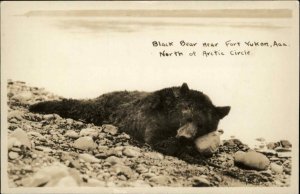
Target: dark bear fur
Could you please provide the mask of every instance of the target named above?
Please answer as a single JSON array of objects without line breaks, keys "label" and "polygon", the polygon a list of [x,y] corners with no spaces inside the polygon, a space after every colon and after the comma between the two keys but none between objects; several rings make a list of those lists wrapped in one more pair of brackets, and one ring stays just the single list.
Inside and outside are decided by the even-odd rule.
[{"label": "dark bear fur", "polygon": [[29,107],[29,111],[46,114],[55,113],[63,117],[101,125],[106,123],[116,125],[120,130],[129,134],[134,138],[142,142],[145,142],[165,153],[174,155],[183,144],[182,142],[192,142],[195,138],[216,130],[220,119],[224,117],[229,113],[230,107],[218,107],[214,106],[209,98],[201,92],[189,89],[185,83],[180,87],[175,87],[167,88],[150,93],[134,91],[132,92],[125,91],[108,93],[91,100],[83,100],[65,99],[61,101],[48,101],[35,104]]}]

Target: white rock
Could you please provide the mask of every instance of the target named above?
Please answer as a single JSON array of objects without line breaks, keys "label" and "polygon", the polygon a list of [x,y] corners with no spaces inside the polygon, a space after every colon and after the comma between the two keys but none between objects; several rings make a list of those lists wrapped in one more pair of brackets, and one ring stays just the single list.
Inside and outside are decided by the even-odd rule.
[{"label": "white rock", "polygon": [[246,152],[238,151],[234,154],[234,161],[239,164],[242,164],[250,168],[250,169],[263,170],[267,169],[270,163],[269,159],[264,155],[260,153],[253,151]]},{"label": "white rock", "polygon": [[106,160],[104,160],[112,165],[118,164],[122,164],[123,162],[120,158],[113,156],[109,156],[111,157],[106,158]]},{"label": "white rock", "polygon": [[91,128],[86,128],[81,130],[79,135],[82,136],[86,136],[97,137],[99,133],[97,129]]},{"label": "white rock", "polygon": [[9,158],[13,160],[18,158],[19,156],[20,155],[16,152],[11,151],[11,152],[8,153]]},{"label": "white rock", "polygon": [[104,130],[104,132],[109,133],[112,135],[114,135],[118,132],[118,128],[112,125],[106,124],[107,125],[102,125],[102,127]]},{"label": "white rock", "polygon": [[65,134],[63,134],[67,137],[74,138],[74,139],[79,137],[79,134],[73,130],[67,130]]},{"label": "white rock", "polygon": [[85,150],[94,149],[98,146],[97,145],[93,140],[92,137],[86,136],[85,137],[81,137],[76,140],[73,144],[73,148],[74,147],[78,149]]},{"label": "white rock", "polygon": [[199,153],[206,154],[210,155],[211,154],[215,153],[220,145],[221,141],[220,140],[220,134],[215,132],[210,132],[212,133],[207,134],[196,139],[195,142],[196,147]]},{"label": "white rock", "polygon": [[157,160],[163,160],[164,158],[165,157],[161,154],[156,152],[148,152],[144,154],[145,157]]},{"label": "white rock", "polygon": [[123,151],[123,154],[128,157],[138,157],[142,154],[140,152],[135,149],[134,149],[130,147],[126,147]]},{"label": "white rock", "polygon": [[82,159],[87,162],[96,163],[100,162],[100,160],[89,154],[83,153],[85,154],[79,154],[78,158],[79,157],[81,159]]},{"label": "white rock", "polygon": [[45,114],[44,116],[43,114],[43,119],[50,121],[50,120],[54,120],[55,118],[54,114]]}]

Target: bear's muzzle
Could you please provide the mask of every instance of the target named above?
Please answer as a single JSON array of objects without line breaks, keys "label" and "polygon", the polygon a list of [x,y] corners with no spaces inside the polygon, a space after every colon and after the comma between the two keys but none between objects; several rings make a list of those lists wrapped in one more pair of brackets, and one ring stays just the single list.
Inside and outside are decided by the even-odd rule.
[{"label": "bear's muzzle", "polygon": [[183,137],[189,139],[190,139],[194,138],[197,132],[197,128],[195,124],[191,122],[189,122],[187,123],[178,129],[177,132],[176,138],[180,138]]}]

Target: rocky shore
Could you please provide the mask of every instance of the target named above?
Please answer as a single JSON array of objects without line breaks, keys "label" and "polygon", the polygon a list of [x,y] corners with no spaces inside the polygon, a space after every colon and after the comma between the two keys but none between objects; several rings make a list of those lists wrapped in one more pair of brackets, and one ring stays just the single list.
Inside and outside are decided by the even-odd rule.
[{"label": "rocky shore", "polygon": [[216,151],[211,157],[205,158],[200,162],[191,158],[189,162],[181,160],[175,157],[164,155],[153,150],[148,146],[140,143],[131,138],[128,134],[119,132],[117,126],[109,125],[96,126],[92,124],[74,120],[62,118],[55,114],[44,115],[31,113],[27,110],[29,105],[40,101],[60,99],[61,98],[40,88],[27,86],[24,82],[8,80],[8,143],[7,147],[8,151],[8,181],[9,187],[40,187],[44,186],[59,187],[74,187],[78,186],[99,187],[152,187],[156,186],[191,187],[275,186],[286,187],[290,185],[291,169],[291,150],[292,146],[288,140],[282,140],[275,142],[267,142],[262,138],[257,138],[258,146],[254,148],[250,148],[239,140],[235,138],[221,141],[220,145]]}]

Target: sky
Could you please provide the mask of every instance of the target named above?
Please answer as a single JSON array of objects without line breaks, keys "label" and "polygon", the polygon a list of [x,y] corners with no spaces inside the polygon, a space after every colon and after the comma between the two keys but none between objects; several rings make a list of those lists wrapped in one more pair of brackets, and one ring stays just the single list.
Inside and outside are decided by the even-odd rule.
[{"label": "sky", "polygon": [[[171,6],[166,1],[158,5],[153,2],[116,4],[107,2],[86,4],[82,2],[75,4],[57,2],[52,4],[23,2],[23,4],[6,4],[1,12],[1,58],[2,78],[24,81],[31,86],[44,87],[49,91],[68,98],[93,98],[107,92],[119,90],[133,90],[154,91],[165,87],[178,86],[185,82],[193,89],[201,91],[208,95],[216,106],[231,106],[231,113],[222,120],[219,127],[225,131],[224,135],[229,136],[233,135],[245,141],[259,137],[264,137],[268,140],[288,139],[294,142],[298,141],[294,135],[298,130],[299,73],[295,14],[292,7],[281,8],[275,12],[268,6],[262,6],[260,11],[253,9],[252,5],[241,8],[237,4],[228,6],[229,11],[225,13],[218,4],[206,4],[205,9],[194,2],[183,4],[179,2]],[[226,47],[223,43],[229,40],[236,42],[254,41],[269,42],[277,41],[287,43],[287,47],[266,48]],[[225,56],[203,57],[202,53],[204,49],[200,46],[204,42],[219,43],[218,48],[208,48],[209,51],[223,51],[227,53],[231,50],[243,51],[247,49],[252,53],[248,56]],[[186,55],[180,57],[160,57],[158,53],[164,50],[168,52],[181,51]],[[174,47],[154,47],[152,41],[173,42]],[[183,47],[178,44],[183,40],[187,42],[197,42],[198,47]],[[197,56],[187,56],[195,51]],[[175,15],[171,10],[178,10]]]}]

